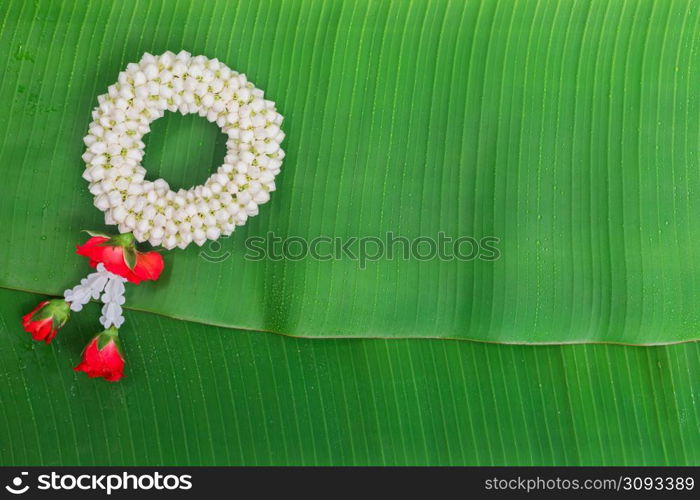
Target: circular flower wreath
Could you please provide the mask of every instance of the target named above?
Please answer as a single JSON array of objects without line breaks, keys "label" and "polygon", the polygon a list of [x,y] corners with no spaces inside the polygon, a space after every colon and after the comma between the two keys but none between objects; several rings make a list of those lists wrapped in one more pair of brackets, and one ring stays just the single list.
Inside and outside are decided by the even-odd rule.
[{"label": "circular flower wreath", "polygon": [[[243,74],[235,72],[219,61],[181,51],[178,55],[167,51],[159,57],[146,53],[138,63],[130,63],[107,93],[99,97],[85,141],[87,149],[83,156],[86,166],[83,176],[89,183],[95,206],[105,213],[105,223],[118,226],[119,235],[93,233],[86,243],[77,247],[77,254],[87,257],[96,271],[65,292],[63,298],[44,301],[22,319],[23,327],[36,339],[49,343],[68,319],[71,311],[78,312],[91,299],[103,301],[101,323],[106,329],[94,337],[83,352],[82,361],[75,369],[111,381],[119,380],[123,375],[124,362],[117,330],[123,324],[124,284],[158,279],[163,269],[163,259],[157,251],[141,252],[136,248],[136,241],[166,248],[184,248],[193,242],[198,245],[232,233],[236,227],[258,213],[258,205],[269,200],[285,152],[279,147],[285,135],[280,129],[283,118],[276,110],[274,102],[264,99],[263,91],[254,87]],[[172,191],[164,179],[145,180],[146,171],[141,164],[145,148],[142,138],[150,130],[149,124],[167,111],[198,114],[217,124],[228,137],[225,161],[204,184],[187,190]]]},{"label": "circular flower wreath", "polygon": [[[169,249],[176,247],[184,248],[193,242],[201,246],[207,239],[216,240],[221,235],[230,235],[237,225],[245,224],[248,216],[258,215],[258,205],[269,200],[271,191],[275,190],[274,177],[279,173],[284,152],[279,148],[285,134],[279,129],[283,117],[276,111],[274,102],[264,99],[263,91],[254,87],[244,75],[233,71],[217,60],[182,52],[177,55],[167,52],[159,57],[146,54],[138,64],[129,64],[116,83],[108,88],[108,93],[98,97],[99,106],[93,111],[93,121],[84,140],[87,150],[83,157],[87,165],[83,177],[90,182],[90,192],[95,195],[95,206],[104,212],[106,224],[117,224],[121,233],[132,232],[136,239]],[[171,191],[166,180],[145,181],[146,170],[141,166],[145,146],[141,139],[149,130],[149,123],[163,116],[166,110],[198,114],[217,124],[227,136],[227,154],[222,165],[204,184],[187,190]]]}]

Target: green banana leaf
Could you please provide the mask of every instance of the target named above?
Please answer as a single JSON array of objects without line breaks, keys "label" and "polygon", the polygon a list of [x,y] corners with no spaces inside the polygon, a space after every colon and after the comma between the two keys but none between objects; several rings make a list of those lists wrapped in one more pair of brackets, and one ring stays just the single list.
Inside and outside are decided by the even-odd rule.
[{"label": "green banana leaf", "polygon": [[[218,58],[262,87],[285,116],[287,156],[277,190],[259,215],[224,241],[167,253],[164,280],[130,290],[129,307],[202,323],[312,337],[438,337],[521,343],[609,342],[639,344],[660,344],[698,339],[700,325],[700,165],[699,160],[700,7],[697,2],[585,0],[375,1],[266,0],[253,2],[213,1],[155,1],[85,2],[5,0],[0,7],[0,137],[4,195],[0,200],[0,286],[57,295],[86,273],[84,260],[72,254],[82,229],[103,229],[103,221],[82,178],[83,137],[98,95],[116,80],[118,72],[145,52],[185,49]],[[417,251],[426,256],[425,238],[496,238],[497,260],[444,258],[403,258],[403,242],[375,259],[375,246],[369,244],[364,258],[251,260],[250,238],[339,238],[386,238],[388,233],[425,245]],[[162,175],[176,188],[203,182],[223,159],[223,134],[200,117],[167,116],[154,124],[144,160],[152,179]]]},{"label": "green banana leaf", "polygon": [[[5,0],[0,3],[0,160],[3,185],[0,212],[0,465],[390,464],[557,465],[700,465],[700,346],[696,341],[649,348],[598,343],[667,344],[700,339],[700,159],[700,5],[690,0],[484,0],[469,2],[434,0],[87,1]],[[80,229],[107,229],[82,177],[82,142],[96,99],[128,63],[150,53],[182,49],[216,58],[250,77],[284,113],[287,156],[272,200],[229,238],[203,246],[165,252],[166,270],[159,281],[130,287],[121,335],[127,361],[126,378],[112,385],[72,371],[86,342],[99,330],[97,304],[74,316],[49,347],[30,340],[18,320],[46,295],[59,295],[88,272],[87,262],[73,251],[86,237]],[[162,176],[176,189],[202,183],[224,157],[224,135],[200,117],[169,115],[153,124],[144,163],[152,179]],[[339,259],[250,257],[253,239],[371,238],[385,240],[388,234],[414,243],[431,238],[495,238],[496,259],[402,258],[403,244],[378,256],[371,245],[360,259],[358,243]]]},{"label": "green banana leaf", "polygon": [[34,306],[38,296],[0,289],[0,465],[38,464],[63,465],[303,464],[308,465],[426,464],[525,465],[700,465],[700,409],[696,403],[700,385],[700,345],[695,343],[658,347],[634,347],[607,345],[515,346],[445,340],[407,339],[299,339],[266,333],[238,331],[175,320],[141,312],[129,312],[121,336],[127,362],[125,378],[112,384],[71,371],[97,327],[97,304],[74,316],[49,347],[32,341],[19,327],[19,317]]}]

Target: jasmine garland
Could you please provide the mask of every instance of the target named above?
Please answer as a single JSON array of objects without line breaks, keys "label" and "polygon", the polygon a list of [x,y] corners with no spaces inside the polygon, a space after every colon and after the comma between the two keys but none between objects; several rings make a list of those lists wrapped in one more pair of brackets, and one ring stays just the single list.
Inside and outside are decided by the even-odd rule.
[{"label": "jasmine garland", "polygon": [[[170,52],[157,56],[146,53],[138,63],[130,63],[104,95],[99,96],[88,134],[84,139],[87,149],[83,156],[86,166],[83,176],[89,183],[95,206],[104,212],[106,224],[117,224],[121,233],[132,232],[136,240],[169,249],[176,247],[184,248],[193,242],[201,246],[207,239],[216,240],[222,235],[229,235],[250,216],[258,215],[258,205],[266,202],[275,188],[274,178],[279,173],[284,153],[280,146],[285,134],[279,129],[283,118],[276,110],[274,102],[264,99],[264,92],[246,80],[246,75],[235,72],[219,61],[181,51],[177,54]],[[141,165],[145,147],[142,138],[150,129],[148,124],[164,115],[166,110],[198,114],[217,124],[227,136],[227,154],[222,165],[204,184],[187,190],[171,191],[166,180],[145,181],[146,171]]]},{"label": "jasmine garland", "polygon": [[[139,63],[131,63],[104,95],[98,97],[98,107],[94,109],[88,135],[83,139],[87,149],[83,156],[86,166],[83,176],[89,183],[95,206],[105,213],[105,223],[118,225],[119,235],[89,232],[91,238],[76,248],[76,254],[89,258],[89,265],[97,269],[72,288],[65,290],[63,299],[44,300],[22,318],[22,326],[35,340],[50,343],[74,312],[79,312],[91,300],[100,300],[103,305],[99,320],[105,330],[96,334],[83,351],[75,370],[113,382],[122,379],[125,365],[118,329],[124,324],[125,284],[159,279],[164,267],[163,257],[156,251],[140,251],[135,241],[168,248],[184,248],[193,242],[201,246],[206,241],[229,235],[250,216],[258,214],[258,205],[267,201],[275,187],[274,178],[279,173],[284,153],[279,146],[284,137],[280,127],[282,119],[273,102],[263,98],[263,92],[249,83],[244,75],[233,71],[218,61],[183,51],[177,54],[167,52],[159,56],[145,54]],[[204,184],[188,190],[171,191],[165,180],[146,181],[142,162],[145,146],[141,138],[150,131],[149,123],[163,116],[166,110],[198,114],[217,124],[228,137],[224,163]]]}]

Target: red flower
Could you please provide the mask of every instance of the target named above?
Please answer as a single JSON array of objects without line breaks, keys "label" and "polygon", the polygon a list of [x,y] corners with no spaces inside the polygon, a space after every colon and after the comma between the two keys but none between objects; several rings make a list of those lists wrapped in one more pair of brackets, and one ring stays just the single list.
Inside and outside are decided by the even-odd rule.
[{"label": "red flower", "polygon": [[95,267],[102,262],[107,270],[125,278],[130,282],[137,284],[144,280],[157,280],[164,267],[162,256],[156,251],[140,252],[134,247],[133,235],[128,233],[112,237],[102,236],[94,236],[81,246],[77,246],[76,254],[88,257],[90,266]]},{"label": "red flower", "polygon": [[42,301],[34,310],[22,317],[22,324],[25,331],[32,334],[33,339],[49,344],[55,336],[57,332],[67,321],[70,315],[70,311],[68,303],[62,299],[55,299],[47,301]]},{"label": "red flower", "polygon": [[101,377],[108,381],[117,381],[122,378],[125,363],[119,346],[118,333],[116,328],[112,327],[95,336],[82,352],[82,362],[73,369],[76,371],[84,371],[90,378]]}]

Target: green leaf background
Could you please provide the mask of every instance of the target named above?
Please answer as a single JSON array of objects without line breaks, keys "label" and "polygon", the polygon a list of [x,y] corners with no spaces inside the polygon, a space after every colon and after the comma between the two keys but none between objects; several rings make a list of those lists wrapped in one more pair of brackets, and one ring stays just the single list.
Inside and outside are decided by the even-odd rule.
[{"label": "green leaf background", "polygon": [[[317,0],[64,2],[7,0],[0,5],[0,157],[4,193],[0,199],[0,464],[699,464],[698,343],[648,347],[570,343],[668,344],[698,339],[700,328],[699,254],[700,6],[691,0],[325,1]],[[287,157],[273,198],[254,219],[220,244],[167,252],[163,279],[129,288],[127,324],[121,329],[129,369],[123,382],[109,385],[69,371],[97,327],[97,306],[75,316],[50,347],[31,342],[18,321],[44,295],[58,295],[87,272],[86,262],[72,252],[84,228],[104,229],[82,177],[83,137],[96,99],[126,65],[144,53],[183,49],[220,59],[262,87],[284,115]],[[246,261],[245,239],[256,236],[382,236],[389,231],[408,238],[447,236],[498,236],[501,258],[495,262],[381,259],[362,268],[355,260]],[[223,136],[202,118],[170,115],[153,124],[144,166],[177,188],[201,183],[223,158]]]},{"label": "green leaf background", "polygon": [[50,348],[27,339],[16,319],[37,301],[33,294],[0,290],[0,317],[4,340],[0,349],[0,450],[3,464],[158,464],[451,465],[698,464],[700,412],[697,405],[700,348],[696,343],[651,348],[608,345],[518,346],[429,339],[300,339],[214,327],[130,311],[121,336],[127,362],[127,376],[114,385],[70,371],[94,331],[99,308],[94,304],[73,319],[70,331],[61,332]]}]

